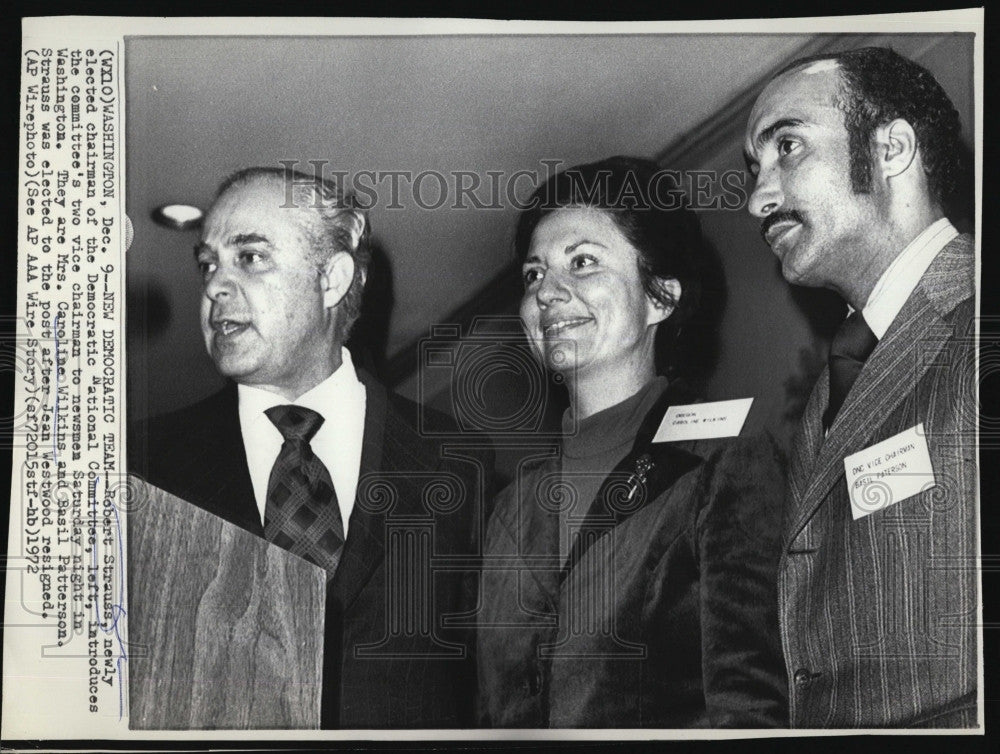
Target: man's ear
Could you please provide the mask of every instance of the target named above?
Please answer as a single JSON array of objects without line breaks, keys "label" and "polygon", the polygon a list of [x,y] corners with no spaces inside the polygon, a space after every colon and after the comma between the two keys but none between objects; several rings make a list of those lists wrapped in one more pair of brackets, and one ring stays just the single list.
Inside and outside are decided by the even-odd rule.
[{"label": "man's ear", "polygon": [[665,302],[653,298],[647,295],[647,325],[655,325],[665,320],[673,313],[680,299],[682,291],[681,283],[677,279],[671,278],[653,278],[657,285],[664,294]]},{"label": "man's ear", "polygon": [[914,162],[917,155],[917,140],[915,132],[911,125],[904,119],[898,118],[876,129],[875,136],[876,160],[876,168],[885,179],[896,177],[906,172]]},{"label": "man's ear", "polygon": [[331,256],[323,266],[321,273],[320,283],[323,293],[324,307],[329,309],[338,305],[350,288],[353,281],[355,269],[355,262],[353,256],[348,251],[338,251]]}]

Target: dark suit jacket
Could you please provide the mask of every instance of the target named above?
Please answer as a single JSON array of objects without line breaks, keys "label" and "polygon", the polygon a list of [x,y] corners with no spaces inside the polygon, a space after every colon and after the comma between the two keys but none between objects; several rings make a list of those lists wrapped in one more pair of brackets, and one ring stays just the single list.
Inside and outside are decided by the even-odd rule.
[{"label": "dark suit jacket", "polygon": [[[784,467],[774,444],[766,438],[735,439],[651,445],[655,470],[634,503],[625,501],[619,486],[605,528],[587,536],[586,546],[562,564],[558,552],[559,504],[560,494],[548,482],[559,477],[557,450],[546,460],[529,462],[499,496],[488,525],[477,644],[481,724],[508,727],[750,727],[787,725],[786,682],[777,629],[776,573],[785,482]],[[618,468],[609,477],[627,485]]]},{"label": "dark suit jacket", "polygon": [[[790,470],[791,499],[780,569],[781,629],[790,680],[791,721],[796,727],[966,727],[975,726],[977,675],[977,490],[974,313],[974,247],[972,237],[962,235],[940,253],[866,363],[825,440],[821,422],[829,391],[829,373],[824,371],[811,396],[796,438]],[[923,422],[937,486],[857,520],[852,519],[843,458]]]},{"label": "dark suit jacket", "polygon": [[[453,447],[445,457],[441,442],[417,432],[417,406],[391,394],[362,371],[358,372],[368,394],[358,491],[340,564],[327,590],[322,727],[361,728],[463,727],[472,723],[474,668],[466,630],[441,625],[445,615],[468,612],[475,571],[428,569],[429,559],[474,562],[480,548],[481,502],[492,491],[493,453],[487,448]],[[239,426],[237,389],[233,385],[191,407],[152,421],[131,433],[129,467],[149,482],[263,537]],[[425,420],[442,423],[443,417],[424,413]]]}]

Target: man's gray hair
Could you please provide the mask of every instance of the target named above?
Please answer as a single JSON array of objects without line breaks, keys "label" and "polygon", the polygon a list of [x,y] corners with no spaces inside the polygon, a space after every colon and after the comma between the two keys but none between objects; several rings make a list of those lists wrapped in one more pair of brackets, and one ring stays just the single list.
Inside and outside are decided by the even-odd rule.
[{"label": "man's gray hair", "polygon": [[350,286],[340,303],[336,332],[338,343],[345,343],[360,313],[364,286],[371,257],[370,224],[364,211],[358,207],[353,196],[344,192],[335,181],[295,170],[288,167],[249,167],[233,173],[220,184],[215,198],[220,197],[229,190],[260,180],[274,180],[282,183],[286,190],[282,208],[312,210],[318,220],[307,229],[312,251],[312,262],[320,269],[335,252],[344,251],[349,252],[354,261],[354,276]]}]

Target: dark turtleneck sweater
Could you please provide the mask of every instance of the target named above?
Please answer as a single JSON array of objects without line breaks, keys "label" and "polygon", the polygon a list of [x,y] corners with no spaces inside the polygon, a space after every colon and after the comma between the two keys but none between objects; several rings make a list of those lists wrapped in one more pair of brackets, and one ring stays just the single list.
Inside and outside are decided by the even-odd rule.
[{"label": "dark turtleneck sweater", "polygon": [[639,425],[668,385],[667,378],[660,376],[650,381],[629,398],[577,422],[572,406],[564,412],[562,423],[563,436],[562,443],[561,473],[564,484],[568,486],[573,503],[562,510],[564,525],[559,527],[560,535],[559,551],[562,558],[567,556],[573,527],[565,522],[566,517],[580,518],[586,513],[606,477],[631,450]]}]

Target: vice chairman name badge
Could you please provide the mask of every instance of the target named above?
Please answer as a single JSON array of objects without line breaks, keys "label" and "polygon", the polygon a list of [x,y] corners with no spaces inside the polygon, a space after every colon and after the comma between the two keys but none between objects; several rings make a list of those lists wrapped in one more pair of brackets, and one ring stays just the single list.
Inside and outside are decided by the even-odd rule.
[{"label": "vice chairman name badge", "polygon": [[913,427],[865,449],[844,458],[845,472],[853,519],[857,520],[934,487],[936,482],[930,458],[923,424],[919,423]]}]

